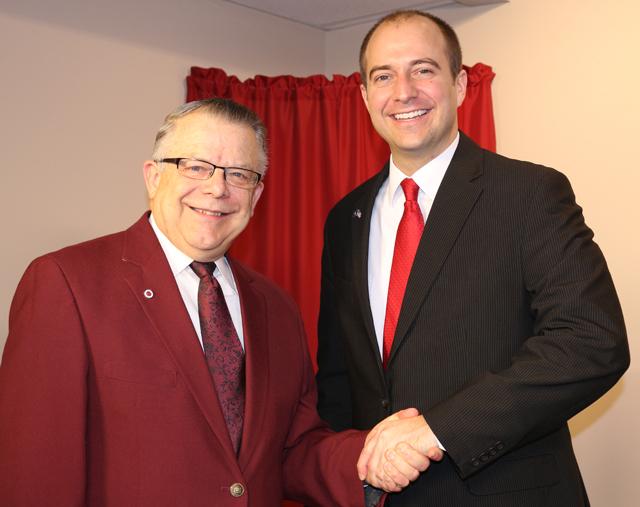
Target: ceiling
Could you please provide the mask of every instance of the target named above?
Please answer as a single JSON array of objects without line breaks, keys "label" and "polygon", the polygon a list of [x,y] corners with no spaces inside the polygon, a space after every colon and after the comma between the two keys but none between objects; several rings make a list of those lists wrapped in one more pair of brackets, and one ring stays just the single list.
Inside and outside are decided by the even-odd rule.
[{"label": "ceiling", "polygon": [[408,0],[263,0],[222,0],[230,3],[242,6],[300,23],[325,31],[330,31],[360,24],[373,22],[387,14],[399,9],[411,9],[424,10],[447,5],[457,4],[465,6],[474,6],[505,2],[509,0],[430,0],[419,2]]}]

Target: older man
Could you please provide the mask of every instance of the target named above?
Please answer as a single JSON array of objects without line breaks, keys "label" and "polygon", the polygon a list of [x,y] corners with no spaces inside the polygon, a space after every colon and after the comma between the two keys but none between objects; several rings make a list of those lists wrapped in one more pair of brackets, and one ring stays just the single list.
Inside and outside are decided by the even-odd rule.
[{"label": "older man", "polygon": [[508,159],[481,149],[458,130],[456,110],[465,97],[467,78],[461,64],[461,51],[455,32],[441,19],[418,11],[400,11],[385,17],[370,30],[361,45],[362,94],[374,127],[390,146],[391,161],[374,177],[350,193],[331,211],[326,224],[321,308],[319,325],[318,382],[321,414],[337,429],[371,427],[394,410],[416,406],[423,415],[384,423],[371,434],[359,464],[361,476],[376,486],[393,479],[394,456],[384,450],[390,446],[411,444],[424,452],[437,447],[446,449],[446,457],[400,493],[389,495],[388,506],[583,507],[588,501],[571,444],[567,420],[605,393],[629,366],[629,352],[621,310],[605,260],[583,218],[567,179],[560,172],[534,164]]},{"label": "older man", "polygon": [[224,255],[235,237],[245,228],[262,193],[266,159],[264,126],[252,111],[230,101],[215,99],[187,104],[168,116],[157,136],[153,157],[143,165],[151,210],[125,231],[57,251],[34,260],[19,284],[10,312],[10,328],[0,372],[0,505],[8,507],[35,506],[192,507],[277,506],[284,496],[321,506],[363,505],[363,490],[354,467],[365,438],[361,432],[330,433],[317,417],[315,386],[301,321],[294,303],[268,280]]}]

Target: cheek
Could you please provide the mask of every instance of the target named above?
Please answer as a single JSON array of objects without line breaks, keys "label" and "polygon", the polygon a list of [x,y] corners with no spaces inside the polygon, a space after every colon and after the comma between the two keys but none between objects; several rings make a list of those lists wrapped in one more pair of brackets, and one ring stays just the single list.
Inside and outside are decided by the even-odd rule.
[{"label": "cheek", "polygon": [[445,86],[437,86],[432,89],[431,95],[437,102],[442,103],[453,104],[457,104],[458,99],[457,95],[457,91],[455,87]]},{"label": "cheek", "polygon": [[161,208],[165,214],[178,214],[183,206],[183,201],[194,189],[183,186],[175,185],[174,186],[166,187],[158,190],[153,202],[157,202],[157,206]]},{"label": "cheek", "polygon": [[385,91],[385,93],[380,93],[376,96],[373,107],[374,112],[378,113],[379,115],[384,116],[384,112],[386,108],[390,105],[392,105],[392,101],[390,99],[390,94]]},{"label": "cheek", "polygon": [[167,190],[166,199],[170,201],[175,205],[181,205],[182,201],[195,191],[196,187],[188,182],[181,183],[183,184],[177,184],[173,186]]},{"label": "cheek", "polygon": [[380,113],[383,108],[388,101],[387,96],[389,95],[388,91],[383,88],[379,88],[377,89],[371,88],[368,95],[368,99],[365,103],[367,108],[370,113]]},{"label": "cheek", "polygon": [[257,201],[254,195],[250,194],[251,195],[238,196],[235,202],[236,204],[236,209],[239,210],[238,217],[241,221],[248,221],[253,214]]},{"label": "cheek", "polygon": [[244,215],[248,217],[252,216],[256,205],[257,205],[257,201],[252,196],[244,201],[242,205],[242,209],[244,210]]}]

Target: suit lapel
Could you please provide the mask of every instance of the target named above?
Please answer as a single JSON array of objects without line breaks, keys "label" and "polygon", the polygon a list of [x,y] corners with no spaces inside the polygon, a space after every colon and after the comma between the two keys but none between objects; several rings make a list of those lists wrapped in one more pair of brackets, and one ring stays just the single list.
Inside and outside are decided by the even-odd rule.
[{"label": "suit lapel", "polygon": [[264,438],[264,427],[262,422],[267,404],[269,385],[269,352],[267,330],[267,313],[264,295],[256,290],[252,277],[243,267],[230,259],[241,302],[245,349],[245,369],[246,381],[245,410],[242,441],[239,456],[240,467],[246,470],[251,460],[258,457],[253,451],[259,447],[259,439]]},{"label": "suit lapel", "polygon": [[469,139],[461,133],[458,147],[437,193],[426,223],[407,285],[403,302],[393,343],[389,361],[393,361],[396,352],[400,346],[439,273],[466,220],[482,191],[482,185],[477,180],[482,174],[483,152]]},{"label": "suit lapel", "polygon": [[353,262],[352,271],[354,275],[354,287],[358,298],[357,305],[362,310],[362,316],[367,332],[369,345],[372,349],[377,360],[380,374],[383,375],[382,364],[371,309],[369,296],[368,271],[369,238],[373,208],[378,191],[388,176],[389,168],[388,162],[381,171],[371,179],[354,202],[351,220],[351,236],[353,240]]},{"label": "suit lapel", "polygon": [[221,445],[227,455],[227,463],[236,463],[236,459],[216,395],[212,379],[197,336],[183,302],[166,258],[148,221],[148,214],[146,214],[127,231],[122,259],[125,279],[163,344],[175,362],[176,366]]}]

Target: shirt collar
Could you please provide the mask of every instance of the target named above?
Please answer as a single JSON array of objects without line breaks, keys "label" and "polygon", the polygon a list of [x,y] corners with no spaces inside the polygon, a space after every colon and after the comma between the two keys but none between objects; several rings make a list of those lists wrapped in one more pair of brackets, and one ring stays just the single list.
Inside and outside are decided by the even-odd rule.
[{"label": "shirt collar", "polygon": [[[460,136],[458,131],[455,138],[447,148],[435,158],[417,170],[411,177],[428,198],[433,201],[440,185],[459,143]],[[402,189],[399,190],[400,185],[403,180],[408,177],[395,164],[391,155],[389,166],[389,173],[386,199],[391,203],[402,195]]]},{"label": "shirt collar", "polygon": [[[151,226],[158,239],[161,247],[166,257],[174,278],[187,269],[191,272],[190,265],[194,260],[186,255],[175,246],[159,228],[152,214],[150,214],[149,221]],[[231,290],[235,293],[236,287],[231,268],[226,257],[224,256],[215,261],[217,270],[227,283]]]}]

